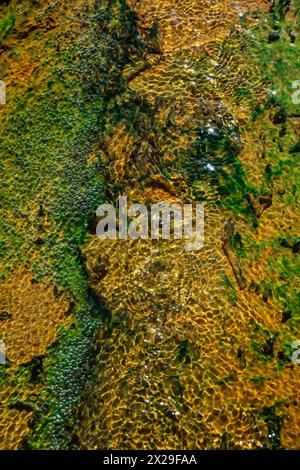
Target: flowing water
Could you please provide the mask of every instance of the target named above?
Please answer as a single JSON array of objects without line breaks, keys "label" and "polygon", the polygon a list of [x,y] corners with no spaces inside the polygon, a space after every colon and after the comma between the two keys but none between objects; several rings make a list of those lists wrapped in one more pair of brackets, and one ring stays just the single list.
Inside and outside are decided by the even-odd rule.
[{"label": "flowing water", "polygon": [[[95,218],[90,214],[84,236],[75,238],[80,247],[80,260],[88,285],[88,295],[107,313],[94,329],[92,359],[77,402],[69,419],[67,444],[47,444],[83,449],[221,449],[298,448],[300,419],[297,409],[299,396],[299,370],[291,361],[291,343],[300,338],[298,322],[299,300],[297,294],[299,267],[299,210],[297,186],[299,167],[294,149],[299,137],[299,115],[272,99],[272,74],[278,73],[278,81],[287,79],[277,67],[291,46],[287,26],[283,26],[284,48],[273,51],[273,42],[267,38],[281,21],[291,24],[296,34],[297,2],[276,16],[270,1],[194,0],[184,1],[128,0],[123,6],[128,26],[125,37],[116,33],[114,40],[127,46],[118,80],[105,86],[108,99],[101,128],[83,164],[102,174],[105,182],[104,200],[115,203],[119,195],[127,195],[129,203],[153,204],[162,201],[178,203],[203,203],[205,211],[205,244],[201,250],[187,252],[184,240],[100,240],[95,233]],[[59,311],[54,295],[40,284],[31,286],[23,270],[17,272],[27,286],[24,290],[41,299],[46,296],[56,329],[61,322],[61,313],[77,305],[82,295],[68,287],[59,299]],[[36,447],[44,427],[38,424],[51,422],[51,411],[46,410],[44,418],[37,418],[34,406],[25,417],[30,445]],[[114,11],[108,27],[117,31],[125,17],[118,14],[118,5],[92,2],[85,15],[97,14],[99,6]],[[78,32],[82,44],[94,45],[95,38],[90,35],[88,19],[84,16],[87,26]],[[45,348],[29,345],[32,356],[46,355],[44,370],[46,375],[48,360]],[[3,329],[7,341],[17,333],[5,319]],[[25,357],[15,351],[10,358],[19,365],[25,363]],[[48,322],[50,317],[35,305],[37,324],[40,315]],[[77,233],[72,222],[67,232],[68,238]],[[53,194],[51,188],[38,193],[37,201],[46,194]],[[105,70],[101,62],[94,86]],[[43,338],[45,326],[33,324]],[[37,383],[35,393],[42,394],[43,384]],[[22,304],[31,311],[30,302],[22,297]],[[50,219],[44,226],[49,233],[52,229]],[[45,342],[51,346],[55,330]],[[86,54],[87,69],[93,55]]]}]

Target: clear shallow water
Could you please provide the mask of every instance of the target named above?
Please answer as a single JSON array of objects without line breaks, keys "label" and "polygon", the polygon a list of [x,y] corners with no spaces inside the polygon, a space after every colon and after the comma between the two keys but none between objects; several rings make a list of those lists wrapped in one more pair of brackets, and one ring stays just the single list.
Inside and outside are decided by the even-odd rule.
[{"label": "clear shallow water", "polygon": [[[287,31],[296,31],[296,1],[287,12],[270,13],[269,2],[139,2],[128,2],[124,14],[116,4],[113,11],[71,3],[66,10],[64,32],[61,8],[50,10],[45,2],[40,11],[43,28],[40,40],[29,31],[41,27],[31,9],[20,1],[22,19],[15,28],[27,31],[12,55],[10,47],[3,55],[2,68],[16,95],[3,113],[6,126],[3,148],[6,195],[14,194],[7,216],[8,227],[17,220],[16,250],[8,251],[1,306],[13,316],[1,321],[1,333],[7,343],[11,363],[3,375],[2,395],[5,412],[1,428],[5,448],[34,448],[127,449],[296,448],[298,439],[297,386],[300,371],[291,363],[291,343],[297,338],[299,303],[297,295],[298,257],[297,150],[299,123],[289,93],[297,68],[287,75],[283,64],[294,64],[297,50]],[[203,250],[188,253],[182,241],[99,241],[95,235],[94,209],[101,200],[115,201],[120,194],[126,194],[131,202],[202,202],[205,206],[205,244]],[[280,40],[268,40],[279,24],[282,32]],[[27,97],[25,112],[17,95],[19,90]],[[275,89],[280,98],[269,100],[270,89]],[[10,190],[17,177],[19,184],[15,194]],[[34,80],[30,89],[26,80],[26,72]],[[47,48],[48,57],[41,52],[41,40]],[[18,42],[13,32],[7,44]],[[73,36],[67,32],[76,25]]]}]

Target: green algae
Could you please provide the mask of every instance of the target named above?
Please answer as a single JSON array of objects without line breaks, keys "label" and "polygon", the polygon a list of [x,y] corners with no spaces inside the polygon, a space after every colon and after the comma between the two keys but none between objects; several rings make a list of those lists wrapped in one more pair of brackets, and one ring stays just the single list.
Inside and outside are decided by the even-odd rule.
[{"label": "green algae", "polygon": [[264,407],[261,411],[261,416],[265,421],[268,428],[268,439],[270,448],[274,450],[281,448],[281,430],[283,423],[283,417],[277,412],[276,405],[268,407]]},{"label": "green algae", "polygon": [[[42,238],[38,259],[34,264],[35,278],[53,283],[59,292],[68,291],[73,303],[71,324],[62,328],[54,345],[49,349],[42,374],[45,390],[34,405],[35,414],[31,425],[32,431],[23,444],[26,448],[38,449],[49,448],[54,449],[76,447],[70,440],[74,408],[80,403],[80,394],[87,380],[92,377],[95,333],[108,312],[91,294],[83,257],[80,250],[86,236],[89,220],[105,196],[104,168],[99,155],[99,137],[117,123],[125,120],[133,123],[133,133],[145,120],[151,122],[153,111],[140,103],[127,105],[114,99],[115,94],[122,95],[126,87],[120,72],[128,60],[128,52],[124,43],[143,50],[144,45],[135,36],[135,17],[123,2],[114,2],[117,12],[107,7],[96,11],[90,24],[91,46],[85,47],[71,42],[66,51],[56,57],[55,48],[60,42],[54,37],[47,41],[49,62],[46,66],[47,78],[42,85],[16,97],[4,115],[5,122],[9,123],[1,138],[1,157],[11,156],[8,166],[3,167],[6,181],[1,194],[3,205],[11,215],[0,227],[4,235],[0,247],[0,253],[6,266],[5,276],[21,263],[30,264],[32,252],[32,242]],[[188,173],[190,186],[207,179],[218,188],[222,206],[236,215],[247,216],[253,225],[257,220],[246,200],[249,194],[264,195],[271,185],[273,177],[279,175],[296,185],[297,179],[297,157],[291,154],[297,151],[294,133],[289,131],[281,138],[288,139],[286,147],[293,150],[288,156],[276,148],[278,137],[272,122],[267,132],[276,137],[274,148],[268,155],[270,163],[265,172],[265,185],[259,189],[249,182],[233,139],[236,130],[220,132],[214,137],[201,128],[192,155],[184,156],[183,170]],[[259,31],[257,37],[263,39],[255,49],[260,51],[258,62],[262,70],[267,70],[266,82],[279,94],[258,112],[262,115],[269,106],[287,115],[298,112],[290,103],[291,81],[297,74],[298,45],[289,51],[287,62],[293,65],[293,70],[286,74],[286,61],[287,37],[269,45],[266,32]],[[299,265],[284,257],[274,262],[273,258],[268,261],[284,281],[279,285],[272,285],[271,280],[261,280],[261,288],[264,297],[274,297],[290,312],[289,327],[298,323],[299,295],[288,289],[289,280],[299,275]],[[260,243],[235,233],[232,245],[240,258],[258,257],[263,249],[276,241]],[[272,347],[276,334],[260,328],[260,338],[251,345],[258,360],[267,361],[274,357]],[[271,448],[280,448],[281,419],[272,408],[261,410],[269,429]],[[43,214],[36,213],[33,224],[28,206],[33,200],[54,223],[50,233],[43,233]],[[186,339],[179,346],[177,359],[182,362],[189,361],[189,343]],[[282,29],[288,27],[283,17],[284,10],[282,4],[270,23],[281,24]],[[20,367],[18,378],[24,386],[29,383],[28,367]],[[236,304],[237,294],[230,280],[224,277],[232,303]],[[251,92],[241,87],[237,92],[237,98],[250,99]],[[285,204],[293,206],[296,200],[296,194],[284,194]],[[92,151],[96,153],[97,163],[89,166],[87,162]],[[252,376],[252,381],[265,382],[263,376]],[[208,163],[217,170],[214,174],[203,165]],[[150,39],[156,41],[157,27],[150,34]],[[293,242],[295,235],[288,235],[288,244]],[[4,382],[8,378],[0,369]],[[287,339],[282,339],[284,345],[290,344]],[[16,219],[20,221],[20,225],[16,230]],[[224,377],[224,384],[232,379]],[[253,112],[253,121],[259,116]],[[196,199],[201,200],[201,195],[196,194]],[[15,398],[12,406],[20,399]]]},{"label": "green algae", "polygon": [[15,26],[15,12],[16,4],[15,0],[14,2],[10,2],[8,6],[2,6],[2,9],[4,9],[4,17],[0,23],[0,44],[6,39],[7,39],[10,34],[13,30]]},{"label": "green algae", "polygon": [[[120,79],[120,69],[125,62],[123,51],[118,48],[120,39],[115,37],[121,36],[125,24],[125,35],[129,25],[123,2],[117,5],[120,17],[118,22],[109,9],[99,9],[94,18],[95,24],[103,28],[102,19],[106,19],[106,29],[110,23],[116,36],[99,31],[96,35],[97,50],[93,49],[80,51],[82,66],[87,73],[95,72],[83,86],[84,93],[81,99],[87,98],[87,106],[83,106],[83,115],[76,133],[74,148],[69,164],[65,164],[69,151],[64,155],[60,154],[59,158],[65,163],[61,174],[62,180],[57,182],[57,192],[58,198],[53,205],[54,218],[64,225],[65,242],[57,246],[55,242],[53,248],[47,247],[56,260],[51,267],[57,275],[55,279],[58,285],[70,291],[77,305],[75,312],[76,323],[61,332],[58,346],[53,348],[47,381],[46,394],[43,398],[41,407],[35,418],[32,437],[29,441],[30,448],[36,449],[45,448],[68,448],[71,444],[68,429],[74,408],[80,401],[80,394],[87,380],[91,375],[91,368],[95,354],[93,347],[95,334],[101,322],[107,314],[106,308],[91,296],[83,260],[77,248],[84,240],[87,229],[87,222],[94,213],[97,206],[103,199],[104,182],[102,178],[101,163],[90,169],[86,167],[86,158],[91,150],[91,144],[104,128],[105,105],[110,97],[107,93],[107,78],[118,83]],[[99,71],[102,75],[102,94],[99,80]]]},{"label": "green algae", "polygon": [[[22,444],[26,448],[66,448],[69,437],[67,429],[75,406],[79,403],[81,391],[89,376],[92,363],[94,336],[106,314],[105,308],[90,295],[88,279],[80,248],[86,237],[88,223],[96,208],[104,199],[105,182],[103,178],[103,167],[98,157],[94,164],[88,164],[88,157],[97,150],[99,137],[105,130],[105,119],[107,106],[112,97],[107,88],[113,84],[122,86],[120,72],[126,61],[126,36],[130,34],[131,22],[130,13],[123,2],[110,4],[101,1],[90,19],[87,30],[88,40],[68,39],[67,49],[61,47],[64,35],[50,37],[46,43],[44,71],[46,78],[35,85],[34,80],[28,88],[10,99],[2,118],[5,123],[0,139],[0,152],[2,161],[3,185],[1,193],[2,207],[10,217],[1,218],[1,235],[0,254],[4,268],[2,276],[6,276],[21,264],[29,265],[34,251],[38,250],[39,255],[33,265],[35,282],[44,281],[53,283],[58,293],[68,292],[72,300],[72,323],[61,329],[54,345],[49,349],[42,373],[44,389],[36,404],[34,417],[31,424],[32,431]],[[24,367],[20,366],[16,377],[24,377]],[[51,228],[46,228],[44,218],[51,221]],[[8,377],[0,369],[4,379]],[[34,206],[41,208],[32,212]],[[23,385],[26,389],[26,379]]]},{"label": "green algae", "polygon": [[[282,197],[287,211],[297,206],[299,195],[298,187],[299,177],[299,161],[297,157],[297,146],[295,126],[291,122],[294,116],[298,116],[300,111],[299,104],[295,104],[292,99],[293,89],[292,85],[300,73],[299,60],[299,44],[292,42],[288,31],[299,31],[299,8],[294,23],[289,22],[285,17],[285,8],[289,2],[283,6],[281,2],[276,2],[275,9],[266,22],[261,22],[256,33],[256,39],[254,43],[256,54],[255,62],[258,68],[264,71],[264,81],[272,92],[272,96],[261,109],[260,115],[274,109],[270,114],[269,126],[263,128],[264,134],[272,144],[266,156],[265,185],[260,187],[247,188],[261,196],[272,187],[274,178],[280,178],[282,187],[290,190],[285,190]],[[264,298],[272,297],[277,300],[290,315],[293,320],[288,320],[290,327],[294,332],[299,320],[299,294],[295,288],[289,288],[291,284],[296,286],[296,279],[300,276],[299,265],[299,257],[295,254],[292,258],[280,254],[267,260],[269,269],[277,273],[281,283],[275,282],[273,276],[260,282]],[[259,257],[261,252],[269,246],[278,247],[278,243],[296,252],[298,239],[297,234],[286,232],[284,236],[284,241],[273,239],[267,242],[258,244],[250,238],[244,239],[247,248],[241,253],[240,247],[236,247],[238,254],[250,258],[254,256]],[[243,199],[230,196],[229,200],[224,203],[238,214],[244,214]],[[275,25],[282,33],[276,42],[268,42],[268,33]],[[257,120],[257,115],[253,114],[253,119]],[[242,186],[240,193],[242,195],[244,189]],[[277,116],[283,116],[280,120]],[[300,2],[295,2],[296,6]]]}]

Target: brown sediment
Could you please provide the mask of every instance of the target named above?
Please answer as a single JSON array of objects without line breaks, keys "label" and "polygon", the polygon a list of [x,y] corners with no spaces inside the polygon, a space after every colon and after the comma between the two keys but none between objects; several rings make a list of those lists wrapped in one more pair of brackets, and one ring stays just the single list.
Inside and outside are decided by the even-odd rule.
[{"label": "brown sediment", "polygon": [[3,282],[0,295],[0,319],[2,316],[1,329],[1,338],[5,341],[7,356],[10,364],[16,366],[22,364],[39,355],[45,353],[47,349],[54,341],[60,326],[64,324],[68,321],[65,314],[68,310],[69,302],[66,295],[60,296],[59,302],[55,297],[52,286],[46,286],[39,282],[35,281],[28,271],[23,268],[18,270]]},{"label": "brown sediment", "polygon": [[[6,368],[10,377],[1,390],[0,439],[2,449],[19,449],[22,445],[23,440],[30,430],[30,421],[34,413],[38,395],[42,392],[42,383],[31,378],[28,383],[27,373],[30,374],[31,362],[42,356],[55,341],[60,327],[70,321],[66,316],[69,304],[68,298],[64,294],[58,301],[54,295],[52,286],[46,286],[34,279],[26,269],[21,268],[16,271],[2,283],[0,295],[0,310],[2,317],[0,328],[1,339],[5,342],[6,358]],[[26,372],[22,374],[17,374],[19,367],[23,367]]]},{"label": "brown sediment", "polygon": [[[258,324],[272,332],[281,329],[281,303],[252,287],[270,275],[267,259],[275,255],[276,249],[268,246],[259,258],[254,254],[242,259],[230,245],[229,237],[224,236],[224,225],[232,214],[217,203],[220,198],[210,180],[193,182],[206,194],[205,213],[205,246],[198,252],[186,253],[183,241],[101,241],[90,235],[84,248],[90,266],[96,257],[104,255],[109,258],[109,270],[101,280],[92,283],[94,288],[104,297],[113,315],[112,322],[102,327],[98,342],[99,351],[95,373],[97,378],[88,384],[78,413],[75,431],[81,449],[200,449],[223,448],[248,449],[268,447],[270,438],[264,410],[279,402],[283,404],[279,412],[289,414],[281,432],[281,444],[288,448],[296,447],[299,442],[296,431],[300,425],[296,410],[298,373],[290,363],[278,371],[276,362],[282,353],[279,339],[275,334],[271,347],[260,347],[267,360],[259,360],[253,346],[258,341],[265,342],[264,333],[252,325]],[[193,200],[187,179],[180,166],[196,139],[198,128],[219,128],[234,120],[237,126],[247,123],[252,108],[247,99],[241,103],[233,97],[238,84],[244,83],[253,90],[259,103],[266,95],[258,77],[247,68],[247,62],[239,49],[240,39],[257,22],[254,10],[269,11],[269,2],[220,2],[128,1],[137,14],[138,31],[144,40],[151,29],[158,25],[157,50],[161,51],[160,58],[145,53],[145,64],[136,71],[125,70],[129,88],[155,115],[146,130],[136,129],[124,121],[111,130],[106,139],[109,184],[113,186],[116,181],[132,200],[140,202],[166,200]],[[260,220],[258,227],[240,218],[235,222],[237,231],[258,241],[274,238],[280,219],[280,195],[259,202],[261,209],[253,211]],[[253,151],[265,152],[264,142],[259,143],[247,127],[241,137],[243,144],[240,159],[251,180],[260,181],[266,164],[255,163]],[[162,182],[156,183],[161,167],[172,185],[170,189]],[[238,25],[238,15],[247,12],[248,22],[243,28]],[[131,97],[124,95],[124,106]],[[296,218],[289,214],[289,219],[296,223]],[[254,128],[260,129],[259,119]],[[223,281],[228,278],[232,287]],[[276,276],[273,272],[271,278],[275,282]],[[289,433],[289,425],[295,430]]]},{"label": "brown sediment", "polygon": [[[273,110],[267,110],[248,125],[255,106],[264,103],[268,91],[259,71],[248,64],[243,47],[251,37],[252,28],[269,9],[270,1],[178,1],[128,0],[127,4],[136,13],[140,50],[130,49],[130,60],[123,71],[125,88],[121,94],[114,82],[106,87],[120,107],[136,111],[130,115],[109,126],[100,143],[110,199],[126,193],[130,202],[197,202],[200,195],[205,205],[205,245],[201,251],[187,252],[184,240],[99,241],[95,235],[95,219],[91,224],[80,259],[86,270],[89,296],[107,307],[112,314],[98,331],[96,365],[75,417],[74,446],[81,449],[253,449],[272,446],[266,410],[276,410],[272,416],[277,423],[276,446],[291,449],[299,447],[300,419],[296,409],[299,399],[299,372],[283,350],[283,342],[299,337],[299,326],[290,331],[287,322],[292,318],[280,297],[273,296],[265,282],[280,286],[284,275],[274,263],[286,255],[281,265],[297,256],[297,242],[288,240],[278,247],[275,242],[298,234],[299,206],[285,203],[293,191],[287,167],[280,175],[273,175],[263,194],[244,193],[243,209],[252,209],[252,219],[235,215],[224,206],[212,165],[206,175],[192,180],[184,164],[197,165],[188,161],[200,131],[216,133],[226,127],[240,130],[234,141],[237,157],[250,184],[262,189],[265,184],[264,176],[272,159],[272,139],[278,136]],[[37,396],[43,392],[42,383],[29,379],[24,386],[14,368],[31,369],[36,358],[42,362],[48,348],[55,340],[60,326],[65,325],[74,306],[68,296],[49,283],[37,282],[29,268],[22,267],[7,275],[0,298],[0,332],[6,342],[11,376],[1,391],[2,407],[0,423],[1,447],[19,449],[29,430]],[[38,63],[26,49],[25,39],[37,26],[36,17],[31,15],[18,39],[25,42],[23,61],[15,60],[8,49],[3,54],[8,85],[17,83],[19,92],[28,87],[28,81],[33,75],[36,85],[47,77],[47,59],[42,55],[43,43],[37,38],[31,43]],[[16,224],[32,225],[34,217],[40,219],[40,232],[30,245],[31,262],[35,261],[46,237],[53,229],[38,195],[30,206],[31,220],[8,215]],[[217,155],[217,164],[224,172],[217,176],[226,188],[234,178],[231,163],[226,160],[225,150]],[[43,23],[43,42],[61,28],[62,7]],[[287,130],[296,134],[300,124],[295,116],[286,123]],[[239,88],[247,88],[254,96],[254,101],[246,96],[241,100],[235,95]],[[83,6],[83,1],[67,3],[68,11]],[[99,160],[95,149],[86,163],[92,165]],[[288,293],[298,287],[294,277],[286,288]],[[272,121],[272,128],[267,138],[263,133]],[[238,16],[246,13],[242,26]],[[66,29],[72,26],[67,14]],[[283,141],[282,152],[288,152]]]}]

